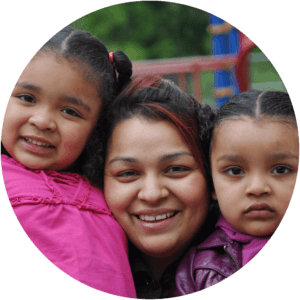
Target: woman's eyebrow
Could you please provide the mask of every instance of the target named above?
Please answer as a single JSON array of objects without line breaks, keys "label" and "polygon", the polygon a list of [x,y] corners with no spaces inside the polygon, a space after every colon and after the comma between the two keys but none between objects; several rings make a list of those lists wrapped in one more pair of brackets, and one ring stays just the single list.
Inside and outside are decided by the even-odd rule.
[{"label": "woman's eyebrow", "polygon": [[[176,158],[180,156],[188,155],[193,157],[193,154],[185,151],[180,151],[178,152],[170,153],[162,156],[159,160],[159,162],[163,162],[167,160],[170,160]],[[109,161],[109,165],[110,164],[114,162],[119,161],[133,163],[139,164],[141,162],[137,159],[132,157],[126,156],[117,156],[115,157]]]},{"label": "woman's eyebrow", "polygon": [[120,161],[125,162],[134,163],[138,164],[139,162],[139,160],[135,158],[127,156],[117,156],[115,157],[109,161],[109,164],[112,164],[113,162]]},{"label": "woman's eyebrow", "polygon": [[189,152],[183,151],[177,151],[179,152],[170,153],[162,156],[159,160],[159,162],[161,162],[169,160],[182,156],[186,155],[194,157],[193,156],[193,154]]}]

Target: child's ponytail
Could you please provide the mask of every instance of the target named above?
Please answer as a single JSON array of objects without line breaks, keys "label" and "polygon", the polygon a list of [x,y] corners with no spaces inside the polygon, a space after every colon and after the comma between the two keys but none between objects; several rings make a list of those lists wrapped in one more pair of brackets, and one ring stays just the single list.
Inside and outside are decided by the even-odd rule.
[{"label": "child's ponytail", "polygon": [[132,64],[130,60],[124,52],[120,50],[116,50],[116,51],[112,53],[113,63],[116,70],[118,74],[117,80],[116,89],[117,94],[119,94],[131,80],[132,70]]}]

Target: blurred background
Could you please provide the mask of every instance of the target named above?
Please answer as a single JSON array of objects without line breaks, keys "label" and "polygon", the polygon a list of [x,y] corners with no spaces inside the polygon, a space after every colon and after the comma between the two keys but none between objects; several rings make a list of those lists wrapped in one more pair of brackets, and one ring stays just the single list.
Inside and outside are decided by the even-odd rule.
[{"label": "blurred background", "polygon": [[256,45],[235,28],[225,21],[204,11],[191,7],[175,3],[159,1],[140,1],[120,4],[98,10],[83,17],[70,24],[71,27],[88,31],[99,38],[107,46],[110,51],[123,50],[133,62],[133,77],[142,74],[159,74],[172,80],[190,94],[194,95],[197,100],[215,107],[219,107],[233,95],[249,89],[274,90],[286,91],[284,84],[272,64]]}]

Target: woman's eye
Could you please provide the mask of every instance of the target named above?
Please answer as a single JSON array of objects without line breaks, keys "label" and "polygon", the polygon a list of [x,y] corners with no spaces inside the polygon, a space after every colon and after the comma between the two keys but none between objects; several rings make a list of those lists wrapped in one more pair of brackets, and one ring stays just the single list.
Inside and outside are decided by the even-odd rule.
[{"label": "woman's eye", "polygon": [[168,175],[171,176],[175,176],[177,179],[178,175],[179,177],[184,176],[185,176],[190,169],[191,168],[180,166],[174,166],[167,168],[168,169],[164,172]]},{"label": "woman's eye", "polygon": [[120,173],[115,176],[117,177],[124,178],[128,178],[133,177],[138,175],[135,171],[129,170],[130,171],[125,171]]},{"label": "woman's eye", "polygon": [[173,167],[169,167],[166,171],[166,173],[181,173],[189,170],[189,168],[182,166],[171,166]]},{"label": "woman's eye", "polygon": [[224,173],[229,174],[227,175],[235,176],[242,175],[245,173],[238,167],[232,167],[227,169],[226,169]]},{"label": "woman's eye", "polygon": [[73,116],[80,118],[82,118],[80,114],[78,113],[73,109],[69,108],[66,108],[62,110],[63,113]]},{"label": "woman's eye", "polygon": [[274,168],[272,172],[272,173],[277,174],[286,174],[292,171],[291,169],[285,166],[278,166]]},{"label": "woman's eye", "polygon": [[25,95],[22,95],[18,96],[18,98],[25,102],[31,103],[35,103],[35,101],[33,97],[29,95],[23,94]]}]

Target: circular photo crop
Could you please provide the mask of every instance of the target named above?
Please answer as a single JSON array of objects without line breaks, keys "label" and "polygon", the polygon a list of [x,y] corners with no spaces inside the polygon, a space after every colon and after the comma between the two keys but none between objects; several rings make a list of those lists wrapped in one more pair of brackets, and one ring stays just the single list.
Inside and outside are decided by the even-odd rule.
[{"label": "circular photo crop", "polygon": [[[7,90],[4,97],[1,142],[3,225],[4,244],[2,252],[6,291],[12,298],[48,299],[116,297],[147,299],[171,298],[180,296],[212,298],[227,295],[231,298],[284,295],[286,288],[294,284],[292,276],[287,277],[294,265],[297,243],[293,236],[296,227],[293,216],[297,210],[295,199],[291,201],[296,183],[299,160],[299,141],[296,117],[297,111],[292,80],[285,77],[297,62],[293,55],[292,29],[283,34],[275,16],[266,16],[269,6],[258,9],[264,16],[258,17],[256,7],[232,9],[239,4],[233,0],[230,8],[220,1],[195,7],[193,3],[177,3],[161,1],[141,1],[113,3],[105,7],[90,3],[70,11],[70,1],[65,1],[59,11],[49,6],[49,10],[38,8],[35,13],[21,3],[17,13],[22,17],[11,30],[6,47],[12,42],[11,49],[3,52],[4,71]],[[285,9],[273,13],[290,22]],[[290,43],[291,47],[277,52],[279,40],[280,45]],[[13,15],[13,5],[6,9],[8,15]],[[31,21],[34,16],[40,23]]]}]

